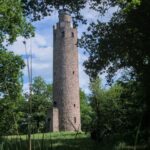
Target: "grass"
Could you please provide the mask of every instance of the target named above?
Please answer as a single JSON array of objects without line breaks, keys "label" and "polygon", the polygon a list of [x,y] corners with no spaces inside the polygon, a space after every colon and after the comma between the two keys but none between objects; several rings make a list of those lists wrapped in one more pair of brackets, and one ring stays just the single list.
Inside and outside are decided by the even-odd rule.
[{"label": "grass", "polygon": [[[33,150],[52,150],[50,149],[57,150],[93,150],[98,150],[99,148],[99,144],[97,144],[89,138],[89,136],[83,133],[76,135],[76,133],[72,132],[58,132],[54,133],[38,134],[33,134],[32,137],[32,142]],[[27,146],[28,144],[26,135],[22,135],[20,136],[12,136],[4,137],[0,145],[1,145],[0,150],[22,150],[27,150]]]},{"label": "grass", "polygon": [[[99,143],[94,141],[90,139],[89,135],[84,133],[77,134],[73,132],[57,132],[53,133],[37,134],[33,134],[32,137],[32,149],[35,150],[123,150],[132,149],[130,148],[123,148],[124,144],[112,142],[109,142],[107,141],[103,143]],[[28,146],[27,135],[23,135],[19,136],[11,136],[3,137],[0,141],[0,150],[28,150]]]}]

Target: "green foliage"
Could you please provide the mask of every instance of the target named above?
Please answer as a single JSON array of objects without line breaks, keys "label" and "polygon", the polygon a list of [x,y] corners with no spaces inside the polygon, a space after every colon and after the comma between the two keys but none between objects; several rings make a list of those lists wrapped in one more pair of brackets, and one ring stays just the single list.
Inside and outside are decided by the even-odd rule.
[{"label": "green foliage", "polygon": [[105,15],[106,12],[111,8],[116,7],[120,8],[124,10],[124,12],[127,12],[131,10],[132,9],[134,9],[140,5],[142,0],[91,0],[90,2],[89,0],[90,6],[90,8],[99,12],[103,15]]},{"label": "green foliage", "polygon": [[[33,80],[32,88],[31,101],[32,108],[31,119],[32,129],[31,129],[33,133],[42,132],[44,132],[46,127],[45,120],[47,114],[47,110],[52,107],[52,85],[50,84],[46,84],[44,80],[40,77],[35,77]],[[22,116],[20,120],[19,121],[19,132],[23,133],[27,133],[28,127],[28,120],[30,115],[29,114],[29,105],[30,105],[28,100],[26,100],[21,103],[20,110],[22,112]],[[27,98],[28,96],[28,94],[24,94],[26,95]]]},{"label": "green foliage", "polygon": [[[81,133],[77,134],[73,132],[53,132],[55,133],[37,134],[32,135],[32,139],[33,147],[34,150],[73,150],[100,150],[98,149],[105,150],[116,150],[115,147],[118,144],[114,143],[108,144],[104,144],[98,143],[90,139],[88,134]],[[0,150],[15,150],[20,149],[24,150],[28,149],[28,143],[25,135],[21,136],[11,136],[1,139],[0,144]],[[2,147],[4,148],[1,148]]]},{"label": "green foliage", "polygon": [[[38,134],[33,134],[32,137],[33,149],[36,150],[80,150],[124,150],[129,149],[133,150],[135,148],[134,146],[130,146],[123,142],[122,142],[118,139],[113,139],[111,143],[107,138],[107,142],[105,143],[99,143],[94,141],[90,139],[89,135],[82,132],[82,133],[77,134],[73,132],[52,132],[54,133]],[[0,140],[0,150],[15,150],[19,149],[24,150],[28,149],[27,135],[23,135],[19,136],[11,136],[5,137]],[[141,146],[137,146],[136,149],[141,150],[146,150],[148,149],[145,144]]]},{"label": "green foliage", "polygon": [[32,88],[33,93],[31,98],[32,100],[32,122],[33,120],[32,124],[33,130],[36,134],[36,132],[40,132],[44,131],[46,126],[45,124],[45,120],[47,113],[48,108],[52,107],[52,85],[48,84],[46,84],[44,80],[40,77],[35,77],[33,81]]},{"label": "green foliage", "polygon": [[[144,106],[142,103],[142,98],[139,92],[140,90],[137,85],[135,81],[129,82],[128,83],[120,82],[115,84],[111,87],[109,89],[105,90],[101,87],[101,83],[98,77],[97,79],[92,82],[90,87],[92,92],[90,99],[92,108],[95,114],[93,117],[91,135],[93,139],[100,141],[104,140],[108,138],[121,135],[121,139],[126,143],[133,145],[134,143],[135,145],[138,143],[142,144],[144,140],[143,137],[144,133],[141,125],[142,123],[142,119],[144,112]],[[136,144],[135,144],[135,139],[137,139],[136,143]]]},{"label": "green foliage", "polygon": [[[144,124],[143,119],[145,118],[143,118],[145,111],[146,108],[144,103],[143,102],[143,93],[141,93],[141,86],[140,88],[136,81],[132,81],[125,83],[121,82],[120,85],[121,83],[122,90],[120,98],[122,107],[121,106],[122,112],[121,116],[122,118],[123,123],[122,126],[122,131],[126,131],[124,134],[125,140],[129,142],[130,143],[134,143],[135,145],[138,143],[143,143],[145,142],[147,144],[145,140],[145,129],[142,128],[144,127],[143,124]],[[130,136],[130,140],[128,140],[129,138]]]},{"label": "green foliage", "polygon": [[83,36],[81,40],[80,45],[86,49],[89,54],[89,58],[84,64],[86,68],[86,72],[92,77],[96,77],[97,73],[105,70],[109,73],[109,77],[113,77],[114,73],[118,71],[118,69],[131,68],[131,75],[135,75],[140,81],[145,83],[146,87],[149,82],[149,65],[150,53],[146,50],[150,48],[149,47],[149,41],[148,41],[150,33],[149,32],[149,24],[147,23],[149,19],[148,12],[149,14],[150,2],[147,0],[142,0],[137,6],[136,8],[131,8],[130,11],[124,12],[123,10],[127,9],[127,5],[135,1],[122,1],[126,3],[113,15],[111,20],[107,23],[103,23],[99,21],[91,24],[88,28],[88,32],[83,34]]},{"label": "green foliage", "polygon": [[20,103],[22,100],[22,94],[21,96],[22,88],[21,76],[22,77],[21,69],[25,68],[24,67],[24,63],[21,57],[16,55],[13,54],[15,53],[9,52],[5,51],[7,50],[0,49],[0,132],[1,136],[3,134],[5,135],[19,132],[17,131],[18,126],[17,122],[20,117],[20,112],[18,112],[18,108]]},{"label": "green foliage", "polygon": [[39,20],[46,16],[50,16],[53,12],[54,10],[58,10],[62,9],[66,10],[72,14],[73,14],[75,21],[74,19],[74,24],[77,25],[77,24],[76,20],[81,21],[84,23],[85,23],[85,21],[83,17],[80,12],[81,9],[85,8],[86,2],[86,0],[79,0],[75,1],[71,0],[56,0],[58,1],[53,0],[39,1],[31,0],[33,1],[22,0],[24,13],[30,20],[34,21]]},{"label": "green foliage", "polygon": [[73,15],[74,20],[73,18],[74,25],[77,25],[77,21],[82,21],[82,23],[86,23],[86,21],[83,17],[80,12],[81,9],[85,8],[86,4],[86,0],[79,0],[75,1],[71,0],[61,0],[57,1],[51,0],[42,1],[30,0],[31,1],[25,0],[0,0],[0,45],[1,47],[6,45],[7,42],[7,44],[11,44],[15,41],[18,36],[22,36],[26,38],[28,38],[34,35],[34,29],[32,25],[29,21],[34,21],[39,20],[45,17],[46,16],[50,16],[56,10],[60,11],[58,10],[62,9],[66,10]]},{"label": "green foliage", "polygon": [[[41,132],[45,132],[46,125],[46,121],[47,109],[51,107],[52,105],[52,85],[50,84],[46,84],[44,80],[40,77],[36,77],[33,79],[32,90],[31,100],[32,102],[32,117],[31,121],[32,125],[32,132],[34,133]],[[19,122],[19,131],[22,133],[27,133],[28,127],[29,109],[29,103],[28,101],[24,101],[21,106],[20,109],[20,110],[23,114],[21,119]]]},{"label": "green foliage", "polygon": [[0,45],[1,47],[4,43],[5,41],[8,45],[10,42],[10,44],[14,42],[18,36],[30,37],[30,35],[33,35],[33,28],[31,24],[27,22],[25,17],[24,17],[22,8],[22,4],[20,0],[0,0]]},{"label": "green foliage", "polygon": [[[91,104],[94,114],[93,120],[92,120],[91,137],[94,139],[99,141],[103,139],[111,129],[110,125],[112,124],[108,123],[110,115],[107,109],[112,109],[106,105],[109,105],[109,103],[110,102],[106,101],[106,93],[104,89],[103,90],[101,86],[101,82],[98,77],[96,80],[91,82],[90,88],[92,93],[90,97]],[[110,106],[112,106],[111,104]]]},{"label": "green foliage", "polygon": [[88,100],[88,98],[84,92],[84,90],[83,92],[81,88],[80,91],[80,106],[81,110],[80,108],[81,112],[81,123],[82,127],[81,125],[82,131],[89,131],[90,129],[92,118],[92,114],[93,116],[92,110],[90,104]]},{"label": "green foliage", "polygon": [[15,53],[9,52],[5,51],[7,50],[0,49],[0,92],[3,98],[8,98],[15,101],[18,96],[19,98],[20,94],[22,85],[21,80],[22,72],[21,74],[21,69],[23,69],[25,65],[21,57],[16,55],[13,54]]},{"label": "green foliage", "polygon": [[[150,9],[150,0],[133,0],[129,1],[123,0],[115,1],[111,0],[107,3],[105,3],[107,7],[112,6],[118,6],[118,10],[113,14],[113,16],[109,22],[102,22],[98,21],[95,23],[91,23],[88,28],[88,32],[83,34],[83,36],[80,42],[80,46],[86,49],[89,55],[89,59],[83,63],[86,68],[86,72],[91,76],[89,77],[94,78],[98,75],[96,74],[105,72],[108,74],[107,78],[108,82],[112,82],[112,77],[116,74],[118,70],[126,70],[129,72],[124,74],[125,75],[123,79],[127,82],[133,80],[137,82],[138,91],[144,104],[141,107],[145,106],[143,119],[142,124],[143,128],[147,134],[144,138],[148,140],[149,135],[150,137],[150,122],[146,122],[150,117],[150,91],[149,93],[150,85],[150,52],[149,50],[150,44],[149,40],[150,36],[149,23],[150,19],[149,15]],[[102,3],[107,1],[101,1],[95,0],[93,7],[98,8]],[[96,10],[100,12],[99,8]]]}]

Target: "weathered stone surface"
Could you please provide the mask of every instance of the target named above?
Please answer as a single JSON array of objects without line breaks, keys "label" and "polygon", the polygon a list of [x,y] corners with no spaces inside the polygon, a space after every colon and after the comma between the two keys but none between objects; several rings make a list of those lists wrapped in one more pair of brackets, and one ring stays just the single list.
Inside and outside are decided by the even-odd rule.
[{"label": "weathered stone surface", "polygon": [[59,117],[59,112],[58,108],[54,107],[53,108],[48,110],[47,115],[46,122],[47,120],[47,130],[50,131],[54,131],[52,132],[59,131],[59,119],[58,121]]},{"label": "weathered stone surface", "polygon": [[[54,107],[58,108],[59,112],[58,118],[59,122],[59,131],[72,131],[79,130],[81,129],[80,116],[80,108],[79,89],[79,85],[78,64],[78,59],[77,38],[77,29],[72,27],[71,26],[71,16],[66,13],[61,11],[59,14],[59,22],[58,22],[56,27],[54,27],[53,32],[54,33],[53,38],[54,36],[53,43],[53,95]],[[53,114],[53,118],[58,116]],[[53,122],[53,127],[55,127],[55,122]],[[51,129],[52,132],[55,129]],[[57,120],[56,123],[57,125]]]}]

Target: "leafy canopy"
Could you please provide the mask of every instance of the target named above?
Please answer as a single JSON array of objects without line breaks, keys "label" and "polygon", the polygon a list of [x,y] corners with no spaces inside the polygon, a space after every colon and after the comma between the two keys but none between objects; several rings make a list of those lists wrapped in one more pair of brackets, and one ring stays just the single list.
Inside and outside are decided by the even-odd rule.
[{"label": "leafy canopy", "polygon": [[0,121],[0,135],[5,135],[14,133],[17,134],[17,122],[20,117],[20,113],[18,110],[19,105],[22,100],[22,75],[21,71],[24,67],[24,63],[21,57],[16,55],[14,55],[14,53],[6,51],[7,50],[0,49]]},{"label": "leafy canopy", "polygon": [[28,37],[31,35],[33,35],[33,28],[31,24],[27,22],[27,21],[23,13],[22,4],[20,0],[0,0],[0,45],[1,47],[4,43],[5,42],[8,44],[12,44],[16,39],[19,36],[23,36],[27,38]]}]

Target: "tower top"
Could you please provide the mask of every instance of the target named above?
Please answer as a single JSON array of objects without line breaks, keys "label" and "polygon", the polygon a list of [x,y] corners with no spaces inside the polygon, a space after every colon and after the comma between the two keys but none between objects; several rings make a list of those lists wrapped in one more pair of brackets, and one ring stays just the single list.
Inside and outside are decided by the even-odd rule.
[{"label": "tower top", "polygon": [[63,10],[59,10],[59,22],[71,22],[71,17],[70,13],[66,10],[62,9]]}]

